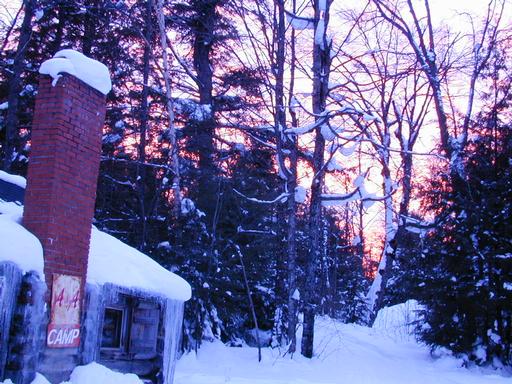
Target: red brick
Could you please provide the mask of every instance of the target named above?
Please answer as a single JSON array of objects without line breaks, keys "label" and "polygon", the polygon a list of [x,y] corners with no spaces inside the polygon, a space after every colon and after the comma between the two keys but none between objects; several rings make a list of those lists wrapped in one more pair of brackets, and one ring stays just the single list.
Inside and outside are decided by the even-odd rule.
[{"label": "red brick", "polygon": [[92,218],[94,211],[95,195],[101,151],[101,139],[105,113],[105,97],[94,89],[72,76],[64,74],[55,87],[51,87],[51,78],[42,75],[37,97],[32,132],[32,141],[23,221],[25,226],[41,240],[44,252],[46,280],[51,288],[52,273],[79,275],[85,283]]}]

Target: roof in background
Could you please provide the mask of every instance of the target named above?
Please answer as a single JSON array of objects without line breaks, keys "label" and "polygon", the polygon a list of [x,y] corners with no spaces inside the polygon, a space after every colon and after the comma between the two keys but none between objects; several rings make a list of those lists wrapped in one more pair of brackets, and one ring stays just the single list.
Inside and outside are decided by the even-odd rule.
[{"label": "roof in background", "polygon": [[0,199],[7,202],[15,202],[13,203],[23,204],[24,202],[25,187],[24,180],[21,176],[14,176],[0,170]]}]

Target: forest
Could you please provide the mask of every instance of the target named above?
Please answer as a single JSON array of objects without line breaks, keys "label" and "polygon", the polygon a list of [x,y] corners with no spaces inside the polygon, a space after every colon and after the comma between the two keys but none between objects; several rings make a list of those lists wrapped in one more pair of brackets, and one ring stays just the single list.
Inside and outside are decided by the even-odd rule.
[{"label": "forest", "polygon": [[[500,366],[512,365],[512,81],[511,4],[504,0],[480,1],[476,12],[461,10],[449,19],[437,0],[331,0],[24,0],[0,3],[0,170],[25,176],[29,162],[31,125],[41,63],[63,49],[72,48],[108,66],[114,88],[107,96],[107,115],[104,127],[94,226],[133,246],[186,279],[193,287],[193,298],[186,304],[182,350],[198,350],[205,341],[219,340],[230,345],[271,346],[289,354],[299,353],[310,359],[314,354],[315,319],[325,315],[343,322],[372,325],[380,309],[412,299],[423,305],[416,333],[432,350],[442,347],[474,364]],[[296,328],[302,327],[302,338],[296,339]]]}]

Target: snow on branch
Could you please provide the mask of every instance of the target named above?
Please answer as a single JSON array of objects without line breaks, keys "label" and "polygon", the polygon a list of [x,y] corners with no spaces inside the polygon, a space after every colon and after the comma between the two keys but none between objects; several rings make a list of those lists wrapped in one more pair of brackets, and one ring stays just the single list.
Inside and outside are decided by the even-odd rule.
[{"label": "snow on branch", "polygon": [[314,20],[315,19],[298,16],[288,11],[285,11],[286,17],[288,22],[289,22],[293,29],[298,30],[313,30],[314,28]]},{"label": "snow on branch", "polygon": [[344,194],[322,194],[321,197],[323,206],[344,206],[351,202],[358,201],[362,201],[364,208],[368,208],[372,206],[376,201],[383,201],[390,196],[378,196],[373,193],[367,191],[364,185],[364,180],[368,172],[367,170],[366,172],[360,175],[355,179],[353,183],[355,187],[354,191]]},{"label": "snow on branch", "polygon": [[136,160],[132,160],[119,158],[110,157],[106,156],[102,156],[100,159],[101,162],[109,161],[119,163],[127,163],[141,166],[166,170],[172,173],[174,172],[173,169],[166,164],[161,164],[148,162],[144,162]]},{"label": "snow on branch", "polygon": [[275,236],[277,232],[273,231],[258,230],[252,229],[245,229],[240,226],[238,226],[237,229],[237,233],[251,234],[255,234],[268,235]]},{"label": "snow on branch", "polygon": [[240,196],[252,202],[258,203],[261,204],[267,204],[282,203],[286,202],[286,201],[290,195],[290,193],[282,193],[274,199],[272,200],[262,200],[255,198],[250,197],[240,192],[234,188],[233,187],[233,191]]},{"label": "snow on branch", "polygon": [[177,114],[186,114],[190,118],[195,121],[203,121],[211,118],[212,114],[212,104],[202,104],[194,100],[187,98],[177,98],[174,100],[174,104]]},{"label": "snow on branch", "polygon": [[[316,128],[324,125],[332,118],[343,115],[349,115],[361,117],[368,123],[375,122],[381,122],[379,117],[372,113],[368,113],[350,104],[344,104],[341,108],[328,110],[323,111],[321,115],[314,115],[317,119],[312,123],[302,126],[289,128],[284,131],[287,134],[295,134],[300,135],[308,133],[312,131]],[[335,135],[339,132],[331,127],[323,129],[328,137],[331,133]]]},{"label": "snow on branch", "polygon": [[436,222],[428,222],[420,220],[419,219],[408,216],[401,216],[403,221],[405,225],[405,229],[409,232],[419,234],[423,234],[430,229],[434,228],[438,223]]},{"label": "snow on branch", "polygon": [[302,204],[306,201],[307,195],[307,190],[303,186],[299,185],[295,188],[294,195],[295,203]]},{"label": "snow on branch", "polygon": [[308,133],[312,131],[316,128],[324,123],[323,120],[319,120],[310,124],[304,125],[306,126],[297,127],[293,127],[285,130],[286,135],[287,134],[295,134],[300,135]]},{"label": "snow on branch", "polygon": [[375,194],[366,192],[360,188],[356,188],[355,190],[349,193],[345,194],[322,194],[322,205],[327,207],[336,206],[346,206],[349,202],[358,201],[362,201],[364,208],[368,208],[372,206],[375,202],[379,201],[383,201],[389,196],[376,196]]}]

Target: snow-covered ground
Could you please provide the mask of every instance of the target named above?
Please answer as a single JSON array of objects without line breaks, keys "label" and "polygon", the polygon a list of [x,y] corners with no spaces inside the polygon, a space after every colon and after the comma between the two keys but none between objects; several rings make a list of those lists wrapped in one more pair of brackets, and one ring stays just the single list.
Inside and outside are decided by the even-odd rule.
[{"label": "snow-covered ground", "polygon": [[487,370],[461,368],[461,361],[449,356],[445,356],[433,359],[425,346],[420,345],[410,338],[405,341],[402,334],[398,339],[395,332],[390,334],[383,328],[373,329],[352,324],[342,324],[327,318],[319,318],[316,324],[316,356],[310,360],[304,358],[298,353],[293,356],[282,357],[277,349],[263,349],[261,363],[257,362],[257,350],[253,348],[228,348],[219,342],[203,344],[197,356],[193,353],[183,356],[177,365],[174,384],[369,384],[503,384],[512,382],[512,378],[505,374]]},{"label": "snow-covered ground", "polygon": [[[60,384],[143,384],[141,380],[134,374],[124,374],[113,371],[97,363],[92,363],[88,365],[77,367],[72,373],[69,381]],[[36,377],[31,384],[50,384],[46,378],[40,374],[36,374]],[[9,379],[0,383],[1,384],[13,384],[13,382]]]},{"label": "snow-covered ground", "polygon": [[[262,349],[262,362],[257,360],[257,349],[246,347],[241,348],[227,347],[220,342],[204,343],[197,355],[193,353],[183,356],[177,365],[174,384],[378,384],[510,384],[512,380],[510,372],[486,370],[478,368],[465,369],[461,367],[461,360],[445,355],[433,358],[426,347],[418,344],[407,332],[411,327],[403,327],[403,320],[411,321],[411,313],[416,307],[415,303],[409,303],[387,309],[378,321],[376,328],[369,328],[351,324],[343,324],[328,318],[318,318],[316,324],[315,358],[311,359],[304,358],[298,353],[293,356],[282,356],[278,349]],[[131,374],[125,375],[113,372],[98,364],[94,363],[87,366],[76,368],[69,381],[61,384],[143,384],[136,376]],[[49,384],[43,376],[39,375],[32,384]],[[3,384],[12,384],[7,379]]]}]

